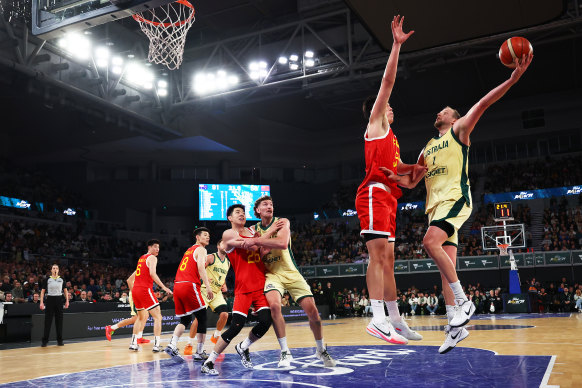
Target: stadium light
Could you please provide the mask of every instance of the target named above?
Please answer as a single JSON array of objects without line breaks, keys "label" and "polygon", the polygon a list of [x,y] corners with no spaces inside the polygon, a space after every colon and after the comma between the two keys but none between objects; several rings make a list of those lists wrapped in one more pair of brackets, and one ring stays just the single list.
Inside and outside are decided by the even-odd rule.
[{"label": "stadium light", "polygon": [[299,66],[297,63],[289,63],[291,64],[289,66],[290,70],[296,71],[294,70],[298,70]]},{"label": "stadium light", "polygon": [[58,43],[58,45],[70,54],[75,57],[82,60],[88,60],[91,55],[91,43],[89,39],[85,36],[78,34],[74,33],[70,33],[65,35]]},{"label": "stadium light", "polygon": [[289,60],[293,62],[297,62],[299,58],[297,54],[292,54],[291,56],[290,54]]},{"label": "stadium light", "polygon": [[164,80],[159,80],[157,84],[158,88],[166,89],[168,85],[168,83]]},{"label": "stadium light", "polygon": [[305,58],[313,58],[314,56],[314,52],[310,50],[307,50],[305,53]]},{"label": "stadium light", "polygon": [[108,48],[106,47],[98,47],[95,51],[95,58],[97,67],[105,68],[109,65],[109,61],[110,53]]},{"label": "stadium light", "polygon": [[[219,92],[224,91],[238,84],[239,80],[237,76],[230,74],[226,71],[221,69],[213,73],[197,73],[194,78],[193,87],[195,92],[200,95],[209,94],[217,91]],[[259,74],[259,66],[256,62],[256,73]]]},{"label": "stadium light", "polygon": [[142,65],[136,62],[132,62],[127,65],[124,75],[125,80],[130,83],[148,90],[153,88],[154,78],[155,78],[153,72]]},{"label": "stadium light", "polygon": [[286,65],[288,62],[288,61],[287,57],[283,56],[280,56],[278,59],[278,63],[282,65]]},{"label": "stadium light", "polygon": [[305,62],[305,66],[308,67],[312,67],[316,64],[315,63],[314,59],[306,59]]}]

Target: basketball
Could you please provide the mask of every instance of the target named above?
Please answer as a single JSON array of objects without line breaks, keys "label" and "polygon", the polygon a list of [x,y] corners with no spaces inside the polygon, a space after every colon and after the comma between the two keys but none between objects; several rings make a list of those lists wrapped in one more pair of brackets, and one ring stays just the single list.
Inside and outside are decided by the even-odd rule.
[{"label": "basketball", "polygon": [[500,48],[499,53],[499,58],[503,65],[509,68],[515,68],[514,60],[520,58],[524,55],[527,55],[531,52],[533,52],[533,48],[530,42],[526,39],[522,37],[513,37],[503,42]]}]

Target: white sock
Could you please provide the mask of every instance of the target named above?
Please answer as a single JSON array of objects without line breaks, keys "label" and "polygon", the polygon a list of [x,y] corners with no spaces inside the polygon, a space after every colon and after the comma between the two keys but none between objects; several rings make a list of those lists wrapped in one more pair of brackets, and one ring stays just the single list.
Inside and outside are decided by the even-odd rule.
[{"label": "white sock", "polygon": [[203,348],[204,344],[202,341],[202,343],[198,342],[197,345],[197,353],[201,353],[203,352]]},{"label": "white sock", "polygon": [[206,362],[210,362],[214,363],[219,355],[217,352],[213,351],[212,351],[208,358]]},{"label": "white sock", "polygon": [[111,329],[114,331],[118,329],[119,328],[117,324],[115,324],[111,326]]},{"label": "white sock", "polygon": [[241,344],[241,348],[242,350],[246,350],[251,346],[254,341],[251,340],[250,337],[247,337]]},{"label": "white sock", "polygon": [[446,313],[449,324],[450,322],[454,316],[454,306],[450,305],[446,305]]},{"label": "white sock", "polygon": [[142,338],[143,334],[143,331],[141,331],[137,333],[137,338]]},{"label": "white sock", "polygon": [[160,344],[160,336],[155,336],[154,339],[154,346],[159,346]]},{"label": "white sock", "polygon": [[170,344],[171,345],[174,347],[178,346],[177,345],[177,343],[179,339],[179,337],[175,335],[173,335],[171,339]]},{"label": "white sock", "polygon": [[133,334],[132,337],[131,341],[131,345],[136,345],[137,343],[137,338],[138,338],[136,334]]},{"label": "white sock", "polygon": [[386,306],[388,310],[389,316],[391,322],[399,322],[401,321],[401,317],[398,308],[397,301],[395,300],[393,301],[385,301]]},{"label": "white sock", "polygon": [[219,330],[215,330],[214,334],[212,335],[216,338],[220,337],[221,333]]},{"label": "white sock", "polygon": [[317,349],[319,352],[323,352],[325,349],[324,344],[324,340],[323,338],[320,340],[315,340]]},{"label": "white sock", "polygon": [[188,345],[192,345],[193,339],[194,338],[188,337],[187,343]]},{"label": "white sock", "polygon": [[462,288],[460,281],[458,281],[453,283],[449,283],[450,286],[454,294],[455,300],[460,300],[464,301],[468,300]]},{"label": "white sock", "polygon": [[288,349],[286,337],[281,337],[283,338],[278,338],[278,342],[279,342],[282,353],[283,351],[287,351],[290,349]]},{"label": "white sock", "polygon": [[373,312],[373,320],[374,322],[379,324],[385,321],[386,318],[384,308],[384,304],[382,300],[377,300],[371,299],[371,304]]}]

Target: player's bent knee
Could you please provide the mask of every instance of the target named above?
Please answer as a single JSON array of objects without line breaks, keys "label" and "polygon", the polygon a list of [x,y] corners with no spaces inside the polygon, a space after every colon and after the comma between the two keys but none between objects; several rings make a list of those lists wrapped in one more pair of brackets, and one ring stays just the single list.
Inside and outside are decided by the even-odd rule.
[{"label": "player's bent knee", "polygon": [[238,335],[244,326],[246,319],[246,317],[238,313],[234,313],[232,319],[230,327],[221,335],[222,339],[227,343],[230,343],[232,339]]},{"label": "player's bent knee", "polygon": [[188,316],[184,316],[180,317],[180,323],[186,327],[184,328],[188,328],[192,321],[192,316],[190,315],[186,315]]},{"label": "player's bent knee", "polygon": [[251,331],[257,338],[261,338],[269,329],[272,323],[271,313],[269,309],[264,309],[260,311],[259,310],[258,314],[258,321],[257,325],[255,325]]}]

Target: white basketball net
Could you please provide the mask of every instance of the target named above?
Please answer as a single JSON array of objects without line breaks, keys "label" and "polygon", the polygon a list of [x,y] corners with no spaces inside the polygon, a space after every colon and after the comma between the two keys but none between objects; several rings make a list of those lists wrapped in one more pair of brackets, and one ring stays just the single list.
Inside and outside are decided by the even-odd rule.
[{"label": "white basketball net", "polygon": [[184,47],[187,33],[195,20],[194,16],[195,12],[194,7],[186,0],[180,0],[158,7],[154,9],[136,13],[132,16],[140,25],[141,29],[150,40],[149,49],[148,60],[153,63],[165,65],[171,70],[178,69],[182,63]]}]

